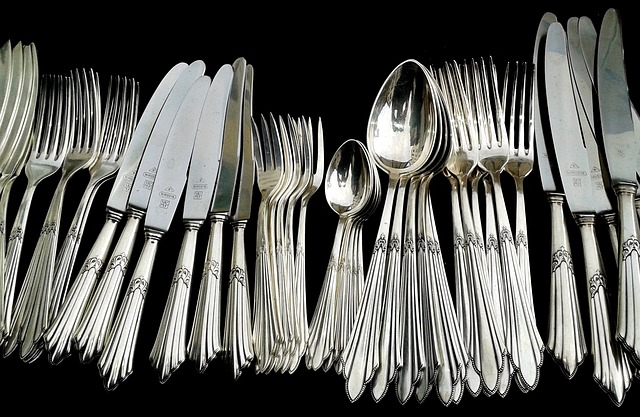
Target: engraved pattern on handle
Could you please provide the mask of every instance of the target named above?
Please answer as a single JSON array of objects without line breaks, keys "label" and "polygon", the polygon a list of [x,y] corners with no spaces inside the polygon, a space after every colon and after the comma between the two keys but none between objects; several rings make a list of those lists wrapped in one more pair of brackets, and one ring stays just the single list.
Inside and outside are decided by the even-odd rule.
[{"label": "engraved pattern on handle", "polygon": [[547,349],[558,364],[566,377],[572,378],[575,374],[579,365],[583,363],[588,352],[585,338],[583,325],[576,285],[572,253],[563,211],[564,195],[549,192],[548,196],[551,212],[551,270]]},{"label": "engraved pattern on handle", "polygon": [[229,216],[224,215],[212,214],[209,219],[210,225],[207,250],[192,327],[187,347],[187,354],[190,360],[194,361],[199,372],[204,372],[209,364],[221,350],[221,286],[220,277],[222,260],[223,227]]},{"label": "engraved pattern on handle", "polygon": [[136,239],[143,212],[138,210],[129,208],[126,221],[124,227],[108,261],[94,292],[91,296],[86,308],[79,323],[72,336],[72,343],[79,352],[81,363],[89,363],[102,353],[106,340],[111,329],[123,282]]},{"label": "engraved pattern on handle", "polygon": [[223,337],[223,350],[232,368],[234,380],[239,378],[243,370],[247,368],[253,360],[254,354],[252,335],[249,282],[247,275],[247,264],[245,248],[245,235],[246,221],[239,221],[231,224],[233,231],[233,238],[228,287],[225,320],[225,325]]},{"label": "engraved pattern on handle", "polygon": [[630,355],[625,351],[623,346],[615,340],[609,317],[609,306],[606,275],[596,237],[595,228],[595,215],[579,215],[575,217],[581,233],[585,267],[586,282],[588,289],[591,336],[591,352],[594,366],[593,377],[600,388],[604,390],[616,405],[621,405],[633,379],[633,372],[630,360]]},{"label": "engraved pattern on handle", "polygon": [[613,186],[618,200],[618,209],[620,225],[618,256],[618,276],[619,280],[618,295],[618,304],[616,338],[632,355],[634,361],[640,362],[640,242],[638,238],[638,220],[635,210],[635,196],[638,184],[630,184],[620,183]]},{"label": "engraved pattern on handle", "polygon": [[133,370],[133,363],[137,339],[139,332],[141,319],[149,287],[152,270],[159,242],[162,236],[161,232],[146,229],[144,244],[139,258],[116,316],[113,327],[109,333],[103,351],[98,360],[97,366],[106,391],[112,391],[121,383],[129,377]]},{"label": "engraved pattern on handle", "polygon": [[342,373],[346,380],[345,388],[349,401],[354,402],[360,398],[364,391],[366,384],[370,382],[379,366],[379,344],[381,329],[383,292],[385,284],[386,263],[389,231],[398,178],[390,177],[383,208],[380,223],[367,272],[364,290],[356,318],[347,344],[340,359],[343,363]]},{"label": "engraved pattern on handle", "polygon": [[160,383],[165,383],[186,359],[187,345],[186,331],[187,327],[187,317],[195,255],[198,232],[202,222],[185,222],[185,228],[173,276],[157,334],[149,356],[151,365],[158,375]]},{"label": "engraved pattern on handle", "polygon": [[49,363],[56,365],[71,354],[72,346],[72,336],[79,322],[98,281],[101,275],[103,266],[115,235],[117,226],[123,214],[107,209],[106,221],[87,256],[82,267],[72,285],[67,296],[62,305],[58,314],[54,319],[44,335],[45,348],[49,354]]}]

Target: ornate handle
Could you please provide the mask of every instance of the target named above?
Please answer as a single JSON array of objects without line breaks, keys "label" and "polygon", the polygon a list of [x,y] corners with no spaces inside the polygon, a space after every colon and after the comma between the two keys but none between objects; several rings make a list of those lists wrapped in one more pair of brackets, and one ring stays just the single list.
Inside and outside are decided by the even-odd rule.
[{"label": "ornate handle", "polygon": [[107,336],[110,330],[121,290],[122,283],[127,270],[135,242],[143,212],[135,209],[129,208],[125,225],[113,250],[111,256],[94,292],[91,297],[77,327],[72,336],[72,342],[80,354],[80,361],[87,364],[102,353]]},{"label": "ornate handle", "polygon": [[609,318],[609,307],[606,275],[596,237],[595,228],[595,215],[576,215],[575,218],[581,233],[588,289],[591,332],[591,347],[594,366],[593,377],[598,384],[608,395],[617,406],[621,405],[633,379],[633,372],[631,368],[629,357],[623,346],[614,340]]},{"label": "ornate handle", "polygon": [[212,214],[209,219],[210,227],[206,257],[200,285],[193,323],[187,347],[187,354],[190,359],[196,362],[196,367],[202,373],[221,350],[221,292],[220,275],[222,259],[223,227],[229,216],[222,214]]},{"label": "ornate handle", "polygon": [[173,373],[184,361],[186,357],[186,339],[187,317],[190,293],[191,281],[193,270],[198,232],[201,226],[202,221],[187,221],[174,272],[159,328],[149,358],[152,367],[158,374],[160,383],[165,383]]},{"label": "ornate handle", "polygon": [[247,274],[247,264],[245,248],[245,233],[246,221],[231,222],[233,233],[233,242],[231,258],[231,265],[228,288],[223,341],[224,350],[232,365],[234,379],[238,379],[243,369],[249,366],[254,357],[252,337],[251,314],[249,291],[249,285]]},{"label": "ornate handle", "polygon": [[142,250],[115,320],[102,353],[98,361],[98,368],[106,390],[111,392],[133,372],[133,362],[136,344],[141,318],[148,289],[158,244],[163,234],[162,232],[145,229],[145,240]]},{"label": "ornate handle", "polygon": [[548,198],[551,210],[551,255],[552,259],[550,289],[550,305],[548,323],[549,330],[547,342],[547,348],[568,378],[572,378],[588,352],[587,350],[577,292],[572,254],[563,210],[564,198],[563,194],[549,193]]},{"label": "ornate handle", "polygon": [[530,257],[528,245],[528,238],[527,221],[524,188],[524,178],[516,176],[514,178],[516,186],[516,201],[515,242],[518,264],[521,270],[522,288],[530,305],[530,309],[535,321],[535,313],[532,287],[530,263]]},{"label": "ornate handle", "polygon": [[72,342],[72,335],[81,318],[89,299],[93,292],[97,281],[101,274],[103,265],[116,232],[116,228],[123,214],[107,208],[106,220],[77,277],[73,283],[62,305],[58,314],[54,319],[44,335],[45,348],[49,354],[49,360],[51,364],[58,364],[71,354]]}]

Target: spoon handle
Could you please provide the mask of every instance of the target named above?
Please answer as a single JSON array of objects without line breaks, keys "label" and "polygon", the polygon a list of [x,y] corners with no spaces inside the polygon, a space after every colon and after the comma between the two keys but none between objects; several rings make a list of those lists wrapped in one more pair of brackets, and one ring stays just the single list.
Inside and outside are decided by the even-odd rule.
[{"label": "spoon handle", "polygon": [[386,253],[388,246],[387,240],[389,235],[391,218],[398,181],[398,177],[390,176],[377,236],[370,259],[365,282],[365,286],[355,322],[348,341],[340,360],[343,362],[342,373],[346,380],[346,392],[350,401],[354,402],[364,393],[364,387],[373,377],[379,365],[380,337],[382,312],[380,307],[383,299],[384,277],[386,266]]}]

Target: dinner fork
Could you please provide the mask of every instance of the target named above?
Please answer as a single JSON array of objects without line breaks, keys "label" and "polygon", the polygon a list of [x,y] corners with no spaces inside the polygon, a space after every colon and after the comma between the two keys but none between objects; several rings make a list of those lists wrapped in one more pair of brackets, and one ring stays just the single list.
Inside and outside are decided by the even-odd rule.
[{"label": "dinner fork", "polygon": [[61,306],[58,312],[55,304],[52,304],[50,314],[52,321],[44,336],[45,349],[49,352],[49,363],[56,364],[69,355],[71,350],[71,336],[80,318],[85,302],[81,297],[86,297],[86,274],[96,268],[95,259],[87,264],[83,265],[78,277],[73,283],[67,296],[65,289],[69,282],[82,236],[82,231],[87,220],[87,213],[100,186],[112,178],[121,166],[123,156],[127,149],[137,120],[139,88],[137,83],[131,78],[111,77],[102,124],[102,146],[95,163],[89,167],[90,178],[60,251],[56,264],[54,283],[57,293],[53,293],[54,303],[58,302]]},{"label": "dinner fork", "polygon": [[508,140],[497,80],[497,70],[491,58],[487,64],[483,59],[479,65],[475,60],[473,81],[475,95],[481,98],[479,105],[481,110],[484,134],[480,136],[479,165],[490,175],[498,231],[505,297],[502,309],[506,321],[505,334],[507,349],[514,367],[516,383],[523,392],[527,392],[535,388],[539,380],[539,374],[543,360],[545,347],[537,328],[534,315],[523,285],[522,272],[518,265],[517,255],[511,226],[501,183],[501,175],[509,158]]},{"label": "dinner fork", "polygon": [[[510,76],[509,66],[507,64],[502,100],[503,112],[509,107],[508,127],[509,157],[505,166],[505,170],[514,180],[516,192],[516,203],[515,242],[524,290],[529,300],[535,318],[532,289],[527,226],[527,221],[525,205],[524,180],[533,169],[534,164],[533,101],[533,85],[534,69],[528,71],[527,62],[516,63],[515,72],[508,83]],[[518,110],[516,115],[516,106]],[[506,105],[510,102],[510,106]]]},{"label": "dinner fork", "polygon": [[97,150],[100,146],[100,101],[98,75],[92,70],[73,70],[72,78],[73,88],[72,109],[74,122],[69,133],[71,137],[70,148],[63,161],[61,169],[61,176],[54,191],[27,274],[16,304],[16,314],[13,319],[11,334],[5,346],[5,354],[9,355],[20,344],[20,358],[27,363],[37,359],[42,352],[43,344],[42,337],[50,322],[51,295],[61,215],[63,201],[67,186],[73,176],[80,171],[89,167],[97,156]]},{"label": "dinner fork", "polygon": [[4,282],[5,284],[4,300],[3,318],[6,329],[6,333],[3,338],[8,337],[13,317],[14,299],[20,262],[28,216],[36,189],[41,182],[58,171],[67,152],[71,117],[69,113],[71,109],[71,81],[69,77],[45,74],[41,77],[37,107],[37,113],[33,131],[34,141],[24,168],[27,181],[8,239],[7,246]]}]

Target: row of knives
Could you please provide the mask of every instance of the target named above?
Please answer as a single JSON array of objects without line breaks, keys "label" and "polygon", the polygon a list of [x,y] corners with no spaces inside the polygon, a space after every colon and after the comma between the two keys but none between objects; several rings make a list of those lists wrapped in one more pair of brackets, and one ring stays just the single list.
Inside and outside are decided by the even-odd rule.
[{"label": "row of knives", "polygon": [[[588,17],[572,17],[563,25],[552,12],[544,14],[539,25],[534,52],[537,76],[536,158],[542,186],[551,205],[551,274],[548,349],[567,377],[571,378],[590,352],[593,363],[593,378],[617,406],[621,405],[630,387],[640,361],[640,252],[638,220],[635,203],[638,181],[640,141],[637,137],[640,127],[637,115],[629,94],[623,52],[623,37],[620,14],[617,9],[609,8],[604,15],[599,30]],[[565,217],[565,203],[579,228],[585,278],[576,282],[576,272]],[[617,277],[608,277],[601,249],[600,220],[608,232],[606,251],[612,251],[617,264]],[[588,323],[590,330],[590,343],[588,349],[577,286],[586,282],[588,301]]]}]

